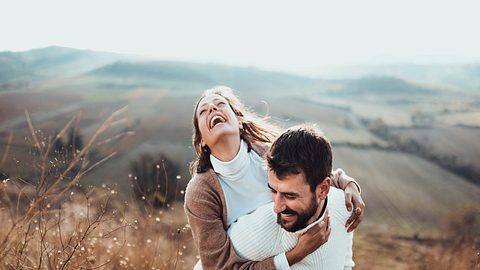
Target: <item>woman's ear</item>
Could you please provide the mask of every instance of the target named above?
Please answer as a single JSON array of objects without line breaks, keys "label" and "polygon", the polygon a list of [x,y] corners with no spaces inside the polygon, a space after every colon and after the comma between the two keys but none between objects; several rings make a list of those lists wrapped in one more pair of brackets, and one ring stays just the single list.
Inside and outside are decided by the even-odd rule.
[{"label": "woman's ear", "polygon": [[325,200],[326,199],[330,189],[331,181],[330,177],[326,177],[319,185],[318,184],[315,191],[316,193],[317,199],[321,200]]}]

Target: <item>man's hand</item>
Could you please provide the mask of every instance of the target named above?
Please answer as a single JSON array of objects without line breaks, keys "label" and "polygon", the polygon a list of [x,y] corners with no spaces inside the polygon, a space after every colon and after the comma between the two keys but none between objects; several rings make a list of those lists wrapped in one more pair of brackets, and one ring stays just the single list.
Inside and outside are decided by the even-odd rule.
[{"label": "man's hand", "polygon": [[287,260],[290,266],[300,261],[305,257],[314,251],[327,242],[330,235],[331,230],[328,212],[328,210],[326,211],[324,219],[317,224],[317,225],[312,227],[303,234],[299,239],[298,243],[293,249],[286,253]]},{"label": "man's hand", "polygon": [[346,205],[348,211],[354,210],[344,226],[348,227],[347,232],[353,231],[359,224],[362,220],[364,215],[365,204],[360,194],[360,192],[357,186],[354,182],[350,182],[345,189],[345,193]]}]

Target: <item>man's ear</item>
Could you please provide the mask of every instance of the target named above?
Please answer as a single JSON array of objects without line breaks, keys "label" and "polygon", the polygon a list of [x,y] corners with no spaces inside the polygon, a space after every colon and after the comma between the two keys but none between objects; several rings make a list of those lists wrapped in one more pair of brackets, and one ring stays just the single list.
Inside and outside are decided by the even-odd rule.
[{"label": "man's ear", "polygon": [[316,193],[317,199],[321,200],[325,200],[326,199],[330,189],[331,181],[330,177],[326,177],[316,188]]}]

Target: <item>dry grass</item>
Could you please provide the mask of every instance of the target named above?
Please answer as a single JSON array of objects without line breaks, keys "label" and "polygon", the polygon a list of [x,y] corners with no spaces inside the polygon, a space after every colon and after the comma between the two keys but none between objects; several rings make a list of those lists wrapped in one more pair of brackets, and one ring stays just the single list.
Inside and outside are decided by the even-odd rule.
[{"label": "dry grass", "polygon": [[[74,192],[55,206],[47,205],[29,222],[17,223],[13,233],[6,229],[14,224],[7,211],[0,211],[0,217],[4,222],[0,235],[0,239],[8,239],[9,246],[2,250],[2,269],[97,269],[190,269],[195,262],[196,258],[191,242],[191,234],[183,214],[183,208],[181,204],[169,205],[162,209],[152,210],[149,214],[136,205],[122,200],[113,188],[103,188]],[[8,189],[4,186],[3,192]]]},{"label": "dry grass", "polygon": [[116,269],[120,268],[133,269],[186,269],[191,267],[196,259],[191,246],[191,234],[186,223],[182,205],[166,205],[161,209],[146,208],[132,200],[128,201],[123,200],[114,188],[105,186],[101,188],[84,188],[78,183],[82,177],[116,153],[112,152],[93,164],[89,163],[88,154],[94,146],[99,145],[99,139],[109,127],[119,122],[118,118],[125,109],[121,109],[108,117],[81,149],[74,151],[67,164],[60,166],[62,162],[51,158],[52,147],[76,119],[72,119],[54,138],[43,139],[39,136],[26,112],[27,120],[35,150],[35,155],[32,166],[36,176],[35,179],[10,178],[2,174],[0,209],[0,218],[3,222],[0,232],[0,256],[2,269]]},{"label": "dry grass", "polygon": [[[74,119],[54,138],[49,138],[46,142],[40,139],[27,114],[33,144],[35,145],[37,158],[32,165],[37,177],[34,181],[17,178],[3,178],[0,187],[0,219],[2,223],[0,230],[0,269],[191,269],[198,259],[183,209],[182,202],[171,205],[166,204],[160,209],[146,207],[144,203],[123,197],[114,186],[90,187],[86,188],[79,185],[80,178],[116,153],[112,152],[95,164],[90,164],[87,157],[94,146],[109,144],[116,141],[116,136],[110,140],[102,138],[103,132],[117,120],[122,111],[118,111],[109,117],[86,142],[85,147],[77,150],[66,166],[54,167],[59,165],[51,162],[49,153],[56,139],[62,136]],[[363,228],[355,236],[354,251],[357,269],[480,269],[480,245],[471,236],[459,238],[454,235],[443,239],[426,239],[398,237],[387,234],[372,234],[373,228],[369,228],[369,233]],[[466,215],[451,217],[453,221],[471,222],[472,211],[468,210]],[[451,222],[454,228],[466,228],[467,224]],[[1,167],[7,152],[0,156]],[[477,227],[469,225],[472,229],[475,233]]]},{"label": "dry grass", "polygon": [[402,237],[386,234],[359,233],[355,235],[354,244],[354,259],[357,270],[366,269],[372,270],[389,269],[405,270],[410,269],[414,270],[435,269],[445,270],[450,269],[467,270],[476,269],[480,269],[480,243],[473,241],[462,241],[447,239],[430,238],[426,239],[415,237]]}]

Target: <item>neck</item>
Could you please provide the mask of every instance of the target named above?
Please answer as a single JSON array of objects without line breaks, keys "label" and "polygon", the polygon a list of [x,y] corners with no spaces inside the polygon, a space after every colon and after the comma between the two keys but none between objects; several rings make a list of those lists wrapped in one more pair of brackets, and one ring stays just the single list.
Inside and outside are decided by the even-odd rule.
[{"label": "neck", "polygon": [[321,200],[314,215],[308,220],[307,225],[307,226],[316,221],[321,217],[326,210],[326,203],[328,198],[324,199],[326,200]]},{"label": "neck", "polygon": [[217,142],[214,146],[210,148],[211,152],[211,154],[221,161],[227,162],[233,160],[234,157],[238,154],[240,147],[240,137],[238,136],[229,136],[229,137],[224,139],[224,140]]}]

